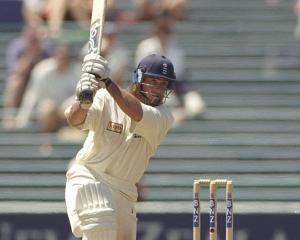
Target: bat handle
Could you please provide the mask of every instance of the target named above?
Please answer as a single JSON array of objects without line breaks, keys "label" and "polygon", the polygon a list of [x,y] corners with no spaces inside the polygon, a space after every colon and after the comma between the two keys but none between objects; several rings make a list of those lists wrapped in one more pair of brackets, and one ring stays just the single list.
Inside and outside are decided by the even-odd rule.
[{"label": "bat handle", "polygon": [[78,99],[81,103],[90,104],[93,102],[93,95],[94,95],[93,91],[89,90],[85,90],[83,91],[79,94]]}]

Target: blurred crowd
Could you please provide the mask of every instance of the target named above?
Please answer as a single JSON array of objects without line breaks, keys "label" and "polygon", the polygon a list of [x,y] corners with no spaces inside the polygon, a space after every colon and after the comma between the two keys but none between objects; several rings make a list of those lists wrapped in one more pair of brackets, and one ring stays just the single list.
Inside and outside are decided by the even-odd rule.
[{"label": "blurred crowd", "polygon": [[[64,39],[64,22],[70,21],[78,25],[78,28],[89,29],[93,0],[23,0],[22,11],[24,22],[24,26],[20,35],[6,46],[6,64],[7,74],[4,93],[3,113],[1,121],[2,126],[8,129],[18,129],[32,127],[41,132],[52,133],[70,130],[67,126],[64,116],[64,109],[74,97],[75,87],[81,75],[81,63],[88,50],[88,44],[83,44],[80,51],[73,51],[72,44]],[[176,23],[188,20],[187,9],[189,0],[131,0],[132,7],[125,11],[119,7],[120,0],[107,0],[106,21],[102,43],[101,54],[108,60],[110,68],[110,77],[122,87],[126,87],[126,83],[130,80],[130,74],[139,61],[145,56],[152,53],[157,53],[167,56],[174,63],[177,80],[172,94],[167,100],[167,104],[171,107],[175,120],[174,128],[186,120],[197,118],[206,110],[205,101],[194,87],[190,77],[187,64],[187,54],[183,46],[176,38]],[[148,22],[150,27],[147,34],[141,37],[142,41],[137,44],[134,51],[130,51],[119,35],[122,25],[137,24],[141,22]],[[298,22],[295,32],[296,39],[300,40],[300,0],[296,0],[294,9]],[[273,8],[285,0],[265,0],[265,4]],[[143,187],[140,183],[139,188],[140,198],[143,194]],[[272,56],[267,62],[268,66],[274,61]]]},{"label": "blurred crowd", "polygon": [[[22,0],[22,11],[24,22],[24,26],[20,35],[6,46],[6,64],[7,74],[4,95],[2,126],[9,128],[23,128],[34,124],[40,132],[56,132],[66,125],[64,121],[63,112],[64,107],[70,99],[74,97],[74,89],[80,75],[81,62],[88,50],[88,44],[83,45],[81,51],[73,52],[72,44],[64,39],[64,22],[69,21],[74,23],[80,28],[89,30],[93,0]],[[187,119],[192,119],[201,115],[206,109],[205,103],[202,97],[193,87],[187,65],[186,53],[181,43],[176,40],[176,24],[181,21],[188,20],[187,7],[190,0],[127,0],[131,7],[124,10],[120,5],[121,0],[107,0],[106,19],[101,53],[109,61],[111,73],[110,77],[121,86],[125,87],[134,66],[146,55],[153,53],[159,53],[171,59],[175,66],[177,78],[173,93],[167,101],[173,110],[175,118],[175,126]],[[135,46],[135,51],[130,51],[119,36],[119,31],[122,25],[137,24],[141,22],[148,22],[150,27],[148,33],[141,37],[142,41]],[[295,38],[300,40],[300,0],[296,0],[294,6],[294,12],[298,20],[295,29]],[[286,0],[263,0],[268,7],[276,7]],[[271,60],[267,59],[265,69],[272,69],[274,58],[271,53]]]},{"label": "blurred crowd", "polygon": [[[23,0],[22,10],[25,24],[19,36],[8,44],[6,51],[6,60],[7,76],[4,94],[4,112],[2,120],[2,126],[11,129],[25,128],[31,126],[42,132],[57,132],[67,127],[63,114],[65,107],[74,96],[75,87],[81,73],[81,62],[88,50],[88,44],[83,45],[81,50],[75,55],[71,43],[64,39],[63,34],[65,20],[75,22],[79,28],[89,29],[93,0]],[[175,66],[177,78],[173,93],[167,102],[171,107],[175,117],[175,126],[185,120],[199,116],[205,109],[205,103],[198,92],[194,90],[189,77],[185,50],[176,39],[174,32],[176,22],[188,19],[186,12],[188,0],[133,0],[131,11],[119,10],[117,0],[108,0],[106,12],[106,22],[104,29],[101,54],[109,61],[111,71],[109,76],[122,87],[126,87],[126,82],[131,80],[128,73],[133,71],[132,59],[135,66],[143,56],[153,53],[158,53],[171,59]],[[125,24],[135,24],[141,22],[149,22],[149,32],[137,46],[135,52],[131,52],[122,41],[118,34],[120,27]]]}]

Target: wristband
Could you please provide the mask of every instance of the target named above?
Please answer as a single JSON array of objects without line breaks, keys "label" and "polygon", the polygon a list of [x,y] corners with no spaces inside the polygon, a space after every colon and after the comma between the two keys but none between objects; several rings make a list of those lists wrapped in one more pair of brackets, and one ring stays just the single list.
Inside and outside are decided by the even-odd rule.
[{"label": "wristband", "polygon": [[104,83],[106,88],[107,88],[112,84],[112,80],[109,78],[107,78],[103,80]]}]

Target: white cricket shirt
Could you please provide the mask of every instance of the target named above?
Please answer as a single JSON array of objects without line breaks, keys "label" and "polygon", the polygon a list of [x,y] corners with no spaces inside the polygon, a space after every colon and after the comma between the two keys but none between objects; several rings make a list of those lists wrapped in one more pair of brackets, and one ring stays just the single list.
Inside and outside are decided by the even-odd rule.
[{"label": "white cricket shirt", "polygon": [[103,180],[128,195],[132,198],[136,198],[136,189],[135,185],[141,178],[148,164],[149,159],[153,154],[166,135],[173,122],[173,118],[169,110],[165,106],[151,107],[142,103],[143,117],[141,121],[137,122],[133,120],[122,111],[114,100],[104,88],[97,92],[92,106],[89,110],[87,117],[80,129],[88,129],[89,133],[82,148],[78,153],[75,160],[75,166],[70,169],[72,173],[68,175],[76,176],[76,168],[80,174],[84,174],[85,170],[81,172],[82,164],[98,180]]}]

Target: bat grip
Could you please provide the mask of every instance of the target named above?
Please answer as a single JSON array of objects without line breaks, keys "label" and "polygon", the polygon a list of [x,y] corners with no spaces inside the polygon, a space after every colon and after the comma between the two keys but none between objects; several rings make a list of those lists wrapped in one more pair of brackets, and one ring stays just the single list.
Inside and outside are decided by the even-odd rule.
[{"label": "bat grip", "polygon": [[94,95],[93,91],[89,90],[85,90],[83,91],[79,94],[78,99],[81,103],[91,104],[93,101],[93,95]]}]

